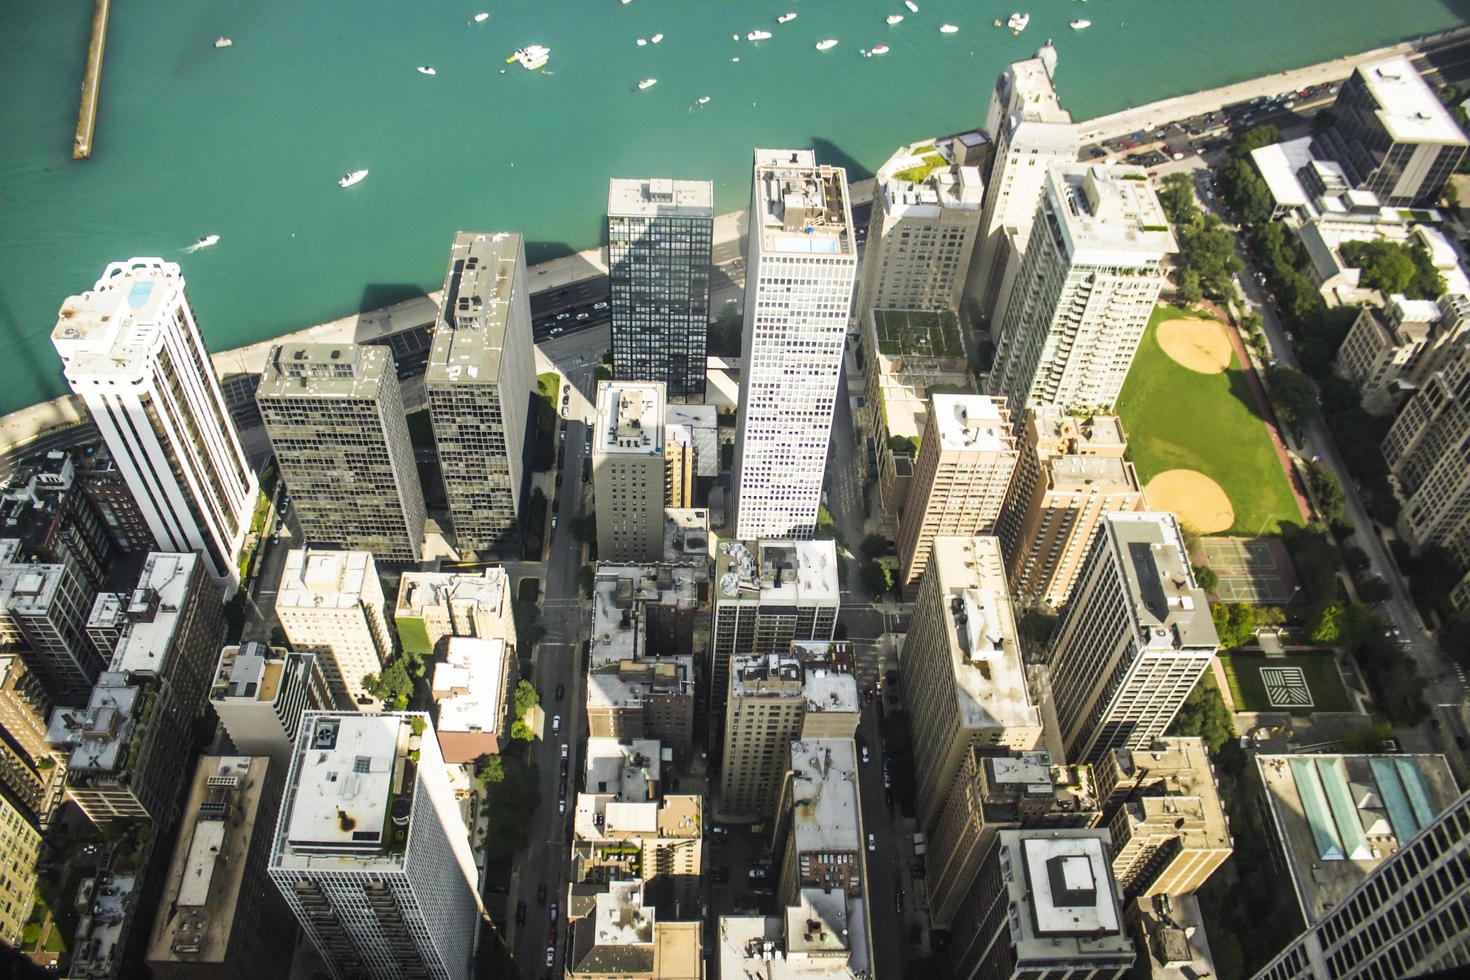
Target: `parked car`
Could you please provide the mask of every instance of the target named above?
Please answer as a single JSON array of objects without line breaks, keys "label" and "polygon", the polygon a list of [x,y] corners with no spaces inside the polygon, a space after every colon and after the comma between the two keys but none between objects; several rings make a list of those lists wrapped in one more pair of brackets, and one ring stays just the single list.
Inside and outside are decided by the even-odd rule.
[{"label": "parked car", "polygon": [[769,877],[769,870],[763,866],[754,866],[749,869],[748,876],[753,880],[760,881]]},{"label": "parked car", "polygon": [[525,900],[518,901],[518,903],[515,915],[515,921],[518,926],[524,925],[527,917],[527,909]]},{"label": "parked car", "polygon": [[569,745],[566,743],[562,743],[561,748],[561,758],[565,759],[569,758]]},{"label": "parked car", "polygon": [[876,839],[874,834],[870,833],[867,836],[867,845],[870,852],[876,852]]},{"label": "parked car", "polygon": [[553,967],[555,960],[555,950],[554,946],[548,946],[546,952],[546,958],[545,962],[547,967]]},{"label": "parked car", "polygon": [[549,921],[554,924],[557,920],[559,909],[559,904],[556,902],[552,902],[549,907],[548,912]]},{"label": "parked car", "polygon": [[870,754],[867,746],[861,746],[861,761],[867,764],[870,760]]}]

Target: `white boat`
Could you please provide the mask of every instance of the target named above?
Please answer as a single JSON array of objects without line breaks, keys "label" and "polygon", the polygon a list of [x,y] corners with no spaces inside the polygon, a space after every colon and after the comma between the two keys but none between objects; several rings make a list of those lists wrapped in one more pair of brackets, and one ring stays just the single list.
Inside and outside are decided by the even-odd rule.
[{"label": "white boat", "polygon": [[664,38],[664,34],[659,33],[654,35],[650,39],[650,43],[657,44],[661,42]]},{"label": "white boat", "polygon": [[437,74],[436,70],[432,67],[428,66],[419,66],[416,70],[423,75],[433,76]]},{"label": "white boat", "polygon": [[638,38],[635,43],[639,46],[646,46],[648,43],[647,39],[643,38]]},{"label": "white boat", "polygon": [[911,0],[904,0],[906,6],[910,12],[915,13],[919,12],[919,6]]},{"label": "white boat", "polygon": [[959,29],[956,25],[950,24],[943,24],[939,29],[941,33],[948,34],[958,33]]},{"label": "white boat", "polygon": [[827,51],[834,47],[839,43],[838,40],[829,38],[816,43],[815,48],[819,51]]},{"label": "white boat", "polygon": [[797,13],[793,12],[789,12],[778,17],[777,20],[779,24],[785,24],[797,18]]},{"label": "white boat", "polygon": [[1007,22],[1006,26],[1012,30],[1014,34],[1019,34],[1024,31],[1029,22],[1029,13],[1013,12]]},{"label": "white boat", "polygon": [[873,55],[882,55],[888,53],[890,49],[887,45],[880,44],[873,47],[870,52]]},{"label": "white boat", "polygon": [[640,81],[637,86],[639,90],[645,90],[651,87],[657,83],[657,78],[649,78]]},{"label": "white boat", "polygon": [[200,238],[194,243],[184,248],[183,251],[187,253],[197,252],[199,250],[213,246],[220,241],[220,236],[216,234],[211,234]]},{"label": "white boat", "polygon": [[476,23],[482,23],[490,17],[489,13],[484,11],[474,14],[473,21]]},{"label": "white boat", "polygon": [[534,70],[544,67],[549,61],[550,49],[540,45],[532,44],[519,49],[510,57],[505,60],[509,63],[513,61],[519,63],[528,70]]},{"label": "white boat", "polygon": [[346,188],[356,185],[365,179],[370,172],[366,169],[360,169],[349,173],[338,179],[339,187]]},{"label": "white boat", "polygon": [[739,63],[741,59],[737,56],[730,59],[732,63]]},{"label": "white boat", "polygon": [[222,36],[214,40],[214,48],[226,48],[232,46],[233,42],[230,38]]},{"label": "white boat", "polygon": [[1084,19],[1072,20],[1069,26],[1074,30],[1083,30],[1091,26],[1091,21]]},{"label": "white boat", "polygon": [[712,98],[708,96],[703,96],[697,99],[697,104],[702,105],[708,104]]},{"label": "white boat", "polygon": [[899,14],[887,15],[886,23],[891,26],[898,24],[904,20],[904,16]]},{"label": "white boat", "polygon": [[755,30],[747,33],[746,39],[753,42],[768,39],[772,37],[772,33],[761,30]]}]

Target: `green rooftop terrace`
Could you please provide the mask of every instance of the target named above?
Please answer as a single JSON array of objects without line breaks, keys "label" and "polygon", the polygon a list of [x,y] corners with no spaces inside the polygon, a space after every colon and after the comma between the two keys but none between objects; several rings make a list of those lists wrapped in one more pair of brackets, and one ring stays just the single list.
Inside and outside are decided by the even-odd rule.
[{"label": "green rooftop terrace", "polygon": [[880,353],[886,356],[924,356],[954,358],[965,358],[965,353],[962,332],[955,314],[951,312],[888,310],[873,311],[877,344]]}]

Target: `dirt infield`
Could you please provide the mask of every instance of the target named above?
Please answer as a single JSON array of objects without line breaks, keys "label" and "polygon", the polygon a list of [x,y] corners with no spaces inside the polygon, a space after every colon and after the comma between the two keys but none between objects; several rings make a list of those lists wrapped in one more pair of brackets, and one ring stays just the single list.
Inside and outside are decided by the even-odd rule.
[{"label": "dirt infield", "polygon": [[1194,470],[1174,469],[1160,473],[1148,482],[1143,491],[1150,510],[1174,511],[1181,520],[1203,534],[1213,534],[1231,529],[1235,520],[1235,513],[1228,496],[1214,480]]},{"label": "dirt infield", "polygon": [[1189,370],[1204,374],[1219,374],[1231,365],[1232,351],[1225,325],[1214,319],[1192,318],[1170,319],[1159,324],[1157,332],[1157,342],[1169,357]]}]

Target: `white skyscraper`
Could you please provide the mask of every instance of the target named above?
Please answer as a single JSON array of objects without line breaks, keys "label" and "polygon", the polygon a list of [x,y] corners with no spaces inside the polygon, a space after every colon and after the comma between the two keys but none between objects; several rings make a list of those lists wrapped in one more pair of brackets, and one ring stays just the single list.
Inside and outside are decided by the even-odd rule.
[{"label": "white skyscraper", "polygon": [[314,654],[275,649],[257,641],[223,647],[210,693],[211,705],[238,753],[249,756],[270,756],[282,772],[288,767],[304,712],[332,709],[333,701]]},{"label": "white skyscraper", "polygon": [[1108,411],[1117,399],[1164,282],[1163,258],[1178,249],[1161,206],[1141,167],[1057,163],[1049,171],[1043,198],[1001,326],[997,355],[989,377],[990,394],[1007,398],[1014,420],[1038,405],[1055,405],[1066,411]]},{"label": "white skyscraper", "polygon": [[385,599],[372,554],[361,551],[326,551],[295,549],[288,553],[276,598],[276,612],[293,650],[315,652],[320,670],[339,709],[377,710],[377,701],[364,689],[363,678],[368,674],[377,674],[392,657],[394,646],[385,614]]},{"label": "white skyscraper", "polygon": [[227,596],[237,588],[237,557],[257,495],[257,479],[248,464],[189,303],[179,265],[156,258],[135,258],[110,264],[91,290],[64,301],[52,337],[72,390],[83,400],[161,551],[202,553],[212,574],[223,583]]},{"label": "white skyscraper", "polygon": [[845,170],[816,163],[814,151],[756,149],[747,258],[741,383],[734,474],[737,539],[810,537],[815,528],[857,264]]},{"label": "white skyscraper", "polygon": [[337,978],[425,977],[452,980],[469,977],[480,911],[475,868],[468,835],[448,781],[433,727],[423,713],[352,714],[311,712],[306,716],[289,772],[269,864],[269,875],[333,974]]},{"label": "white skyscraper", "polygon": [[986,129],[995,142],[993,163],[987,184],[980,238],[970,284],[980,302],[982,315],[990,319],[992,340],[997,338],[1010,284],[1018,268],[1019,253],[1025,249],[1048,167],[1055,162],[1075,162],[1079,149],[1078,134],[1069,114],[1060,106],[1052,81],[1055,53],[1048,44],[1034,58],[1010,65],[997,79],[988,111]]}]

